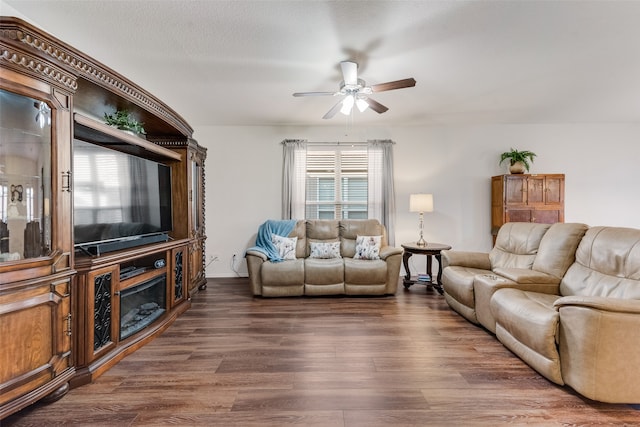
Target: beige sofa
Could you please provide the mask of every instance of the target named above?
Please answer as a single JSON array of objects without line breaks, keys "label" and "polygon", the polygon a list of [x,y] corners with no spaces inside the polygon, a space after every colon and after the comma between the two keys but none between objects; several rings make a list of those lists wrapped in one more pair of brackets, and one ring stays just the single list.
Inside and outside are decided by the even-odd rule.
[{"label": "beige sofa", "polygon": [[442,279],[445,299],[452,308],[473,323],[480,324],[495,334],[495,321],[490,310],[489,302],[495,291],[505,287],[513,287],[545,293],[555,293],[564,274],[574,260],[574,253],[587,228],[585,224],[561,223],[554,224],[520,223],[506,223],[499,230],[494,247],[489,253],[457,251],[450,250],[442,252],[443,270]]},{"label": "beige sofa", "polygon": [[[640,230],[617,227],[589,227],[579,239],[580,230],[587,227],[580,224],[553,224],[541,236],[530,267],[534,275],[543,272],[552,276],[560,274],[559,283],[531,283],[530,276],[514,274],[514,270],[495,268],[480,272],[473,278],[474,308],[477,322],[491,330],[492,325],[498,340],[546,378],[560,385],[568,385],[587,398],[610,403],[640,403],[640,292]],[[443,285],[445,292],[460,293],[460,275],[452,274],[462,268],[460,264],[446,266],[443,273]],[[521,242],[528,241],[534,246],[537,237],[530,241],[521,234],[517,237],[513,234],[515,230],[524,231],[523,226],[511,224],[510,239]],[[572,249],[576,237],[578,242],[577,248]],[[443,264],[448,257],[443,253]],[[455,261],[457,254],[448,259]],[[570,260],[568,268],[563,267]]]},{"label": "beige sofa", "polygon": [[[247,250],[246,255],[250,284],[253,294],[266,297],[339,295],[376,295],[395,294],[398,286],[402,253],[402,249],[388,246],[386,228],[376,220],[302,220],[297,222],[289,237],[296,237],[295,259],[273,262],[263,252],[252,249]],[[381,236],[379,259],[354,259],[357,236]],[[339,242],[340,258],[311,258],[311,243],[332,243]]]}]

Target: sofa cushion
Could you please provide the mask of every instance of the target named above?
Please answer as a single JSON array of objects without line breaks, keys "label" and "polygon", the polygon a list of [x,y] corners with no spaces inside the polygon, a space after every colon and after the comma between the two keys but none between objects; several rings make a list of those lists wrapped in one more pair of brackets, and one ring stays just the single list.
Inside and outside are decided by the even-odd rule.
[{"label": "sofa cushion", "polygon": [[356,240],[358,235],[365,236],[376,236],[381,235],[381,247],[388,246],[385,227],[377,220],[371,219],[369,220],[341,220],[339,224],[339,228],[342,256],[352,258],[356,252]]},{"label": "sofa cushion", "polygon": [[263,263],[260,271],[261,277],[261,281],[264,286],[302,286],[304,283],[304,259],[297,259],[293,260],[288,260],[276,263],[269,261]]},{"label": "sofa cushion", "polygon": [[619,227],[592,227],[585,234],[576,251],[575,261],[567,271],[560,284],[560,293],[564,296],[598,296],[640,300],[640,229],[635,229]]},{"label": "sofa cushion", "polygon": [[322,259],[306,258],[304,264],[304,270],[305,276],[304,283],[314,285],[324,285],[343,284],[344,280],[344,264],[342,258]]},{"label": "sofa cushion", "polygon": [[341,258],[340,249],[340,241],[332,242],[318,242],[310,241],[309,244],[310,249],[309,254],[309,258],[322,259],[326,259]]},{"label": "sofa cushion", "polygon": [[563,384],[561,373],[560,359],[557,347],[559,323],[559,314],[552,305],[561,296],[533,292],[529,292],[511,288],[504,288],[496,291],[490,301],[490,309],[496,323],[496,335],[503,344],[549,380],[559,384]]},{"label": "sofa cushion", "polygon": [[306,220],[306,228],[307,246],[305,249],[305,257],[311,256],[311,243],[329,243],[340,242],[339,229],[339,220]]},{"label": "sofa cushion", "polygon": [[575,252],[581,240],[588,228],[587,224],[575,223],[556,223],[551,226],[544,235],[540,243],[532,268],[535,270],[546,273],[561,279],[575,259]]},{"label": "sofa cushion", "polygon": [[285,237],[272,234],[271,239],[280,257],[284,260],[292,260],[296,259],[296,255],[297,237]]},{"label": "sofa cushion", "polygon": [[306,220],[306,234],[309,239],[313,239],[321,241],[324,240],[339,240],[339,225],[340,221],[336,220]]},{"label": "sofa cushion", "polygon": [[344,278],[345,283],[350,284],[362,285],[371,284],[382,285],[386,284],[387,278],[387,263],[382,260],[363,260],[348,258],[344,258]]},{"label": "sofa cushion", "polygon": [[358,235],[356,239],[356,246],[355,253],[353,257],[355,259],[375,260],[380,259],[381,235],[377,236],[362,236]]},{"label": "sofa cushion", "polygon": [[458,312],[470,321],[474,323],[478,323],[475,311],[475,304],[474,289],[473,285],[475,276],[481,274],[491,274],[491,271],[482,269],[460,266],[449,266],[444,269],[442,279],[446,302]]},{"label": "sofa cushion", "polygon": [[551,225],[549,224],[527,223],[515,222],[504,224],[500,229],[496,238],[495,246],[489,253],[492,269],[501,268],[531,268],[534,262],[542,238]]}]

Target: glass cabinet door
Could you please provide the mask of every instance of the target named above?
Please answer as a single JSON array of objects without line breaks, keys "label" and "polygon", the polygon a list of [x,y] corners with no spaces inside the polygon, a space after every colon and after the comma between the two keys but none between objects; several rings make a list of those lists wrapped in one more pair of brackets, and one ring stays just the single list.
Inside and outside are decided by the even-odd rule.
[{"label": "glass cabinet door", "polygon": [[45,102],[0,89],[0,262],[15,261],[47,255],[51,248],[51,182],[52,110]]},{"label": "glass cabinet door", "polygon": [[201,174],[200,165],[197,160],[192,160],[191,173],[192,171],[191,182],[192,187],[191,192],[192,198],[191,202],[192,224],[194,236],[198,236],[200,232],[201,224],[200,225],[201,199],[202,183],[200,178]]}]

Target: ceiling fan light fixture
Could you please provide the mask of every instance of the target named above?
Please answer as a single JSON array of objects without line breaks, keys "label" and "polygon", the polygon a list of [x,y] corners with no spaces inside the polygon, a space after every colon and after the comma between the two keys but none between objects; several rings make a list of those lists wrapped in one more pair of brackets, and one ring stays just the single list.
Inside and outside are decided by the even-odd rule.
[{"label": "ceiling fan light fixture", "polygon": [[369,106],[369,104],[363,98],[359,98],[355,102],[357,107],[360,112],[364,112]]},{"label": "ceiling fan light fixture", "polygon": [[358,77],[357,71],[358,65],[352,61],[344,61],[340,63],[343,79],[340,84],[338,92],[297,92],[292,95],[297,97],[310,96],[340,96],[344,98],[336,103],[322,118],[327,119],[333,118],[338,111],[347,116],[352,114],[354,105],[357,107],[360,112],[364,112],[368,108],[379,114],[386,112],[389,108],[369,97],[374,93],[404,88],[413,87],[417,84],[414,78],[410,78],[382,83],[369,86],[364,80]]},{"label": "ceiling fan light fixture", "polygon": [[344,99],[342,103],[342,106],[340,112],[345,115],[350,115],[355,101],[353,95],[347,95]]}]

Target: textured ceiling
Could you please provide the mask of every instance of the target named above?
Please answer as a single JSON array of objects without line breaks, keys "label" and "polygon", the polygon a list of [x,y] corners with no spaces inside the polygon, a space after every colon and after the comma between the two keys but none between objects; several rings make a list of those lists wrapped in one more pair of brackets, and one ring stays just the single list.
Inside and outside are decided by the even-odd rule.
[{"label": "textured ceiling", "polygon": [[[90,1],[2,0],[2,15],[19,15],[133,80],[171,106],[193,126],[218,125],[338,125],[349,119],[358,124],[398,125],[439,124],[446,125],[524,123],[640,123],[640,1],[212,1],[170,0]],[[338,100],[332,97],[293,98],[293,91],[337,91],[341,78],[339,61],[354,60],[360,64],[359,74],[369,85],[411,77],[417,80],[416,87],[375,94],[373,98],[390,108],[382,116],[370,110],[347,118],[339,114],[327,122],[321,117]]]}]

